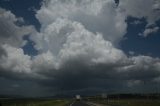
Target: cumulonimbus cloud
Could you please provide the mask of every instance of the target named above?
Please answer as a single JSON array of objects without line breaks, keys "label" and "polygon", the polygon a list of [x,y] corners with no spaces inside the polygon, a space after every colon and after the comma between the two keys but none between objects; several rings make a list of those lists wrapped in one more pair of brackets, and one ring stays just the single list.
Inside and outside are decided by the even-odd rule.
[{"label": "cumulonimbus cloud", "polygon": [[[77,90],[91,88],[98,88],[107,89],[107,86],[111,86],[115,88],[118,86],[125,90],[124,86],[136,86],[145,80],[150,81],[159,81],[160,73],[160,59],[142,55],[136,56],[128,56],[120,49],[118,44],[124,36],[127,30],[127,24],[126,20],[128,16],[139,18],[145,17],[149,25],[155,23],[160,17],[156,14],[160,11],[153,12],[159,7],[155,0],[141,0],[139,1],[121,0],[117,8],[114,0],[44,0],[40,9],[37,11],[36,16],[42,26],[39,32],[34,30],[32,26],[19,26],[14,23],[19,20],[13,13],[5,10],[1,10],[2,15],[0,15],[0,21],[4,22],[0,26],[7,28],[0,30],[0,32],[3,32],[0,37],[2,38],[4,43],[0,43],[0,50],[5,51],[0,54],[1,62],[0,60],[1,73],[6,73],[4,75],[9,77],[10,75],[18,77],[21,75],[29,79],[33,78],[45,86],[49,86],[53,88],[68,90]],[[34,47],[38,51],[38,55],[33,57],[26,55],[21,47],[24,41],[22,37],[27,34],[30,34],[30,39],[35,43]],[[146,12],[146,6],[140,6],[145,4],[152,7]],[[130,5],[135,4],[135,7]]]}]

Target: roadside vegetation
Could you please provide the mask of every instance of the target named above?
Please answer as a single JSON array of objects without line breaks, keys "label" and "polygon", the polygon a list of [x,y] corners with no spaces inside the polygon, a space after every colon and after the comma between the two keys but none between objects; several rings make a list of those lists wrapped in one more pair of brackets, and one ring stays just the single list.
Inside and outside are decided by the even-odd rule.
[{"label": "roadside vegetation", "polygon": [[1,101],[1,105],[0,106],[67,106],[70,102],[70,100],[64,100],[58,99],[60,100],[56,99],[57,100],[53,99],[46,100],[48,99],[44,100],[40,99],[41,100],[36,99],[38,100],[35,99],[31,100],[26,99],[20,100],[16,99],[18,100],[0,100]]},{"label": "roadside vegetation", "polygon": [[153,100],[139,99],[113,99],[109,100],[98,100],[90,101],[90,102],[104,105],[113,106],[160,106],[160,100]]},{"label": "roadside vegetation", "polygon": [[115,94],[111,95],[102,95],[90,97],[85,98],[85,100],[93,103],[101,104],[107,106],[105,105],[112,106],[160,106],[160,94]]}]

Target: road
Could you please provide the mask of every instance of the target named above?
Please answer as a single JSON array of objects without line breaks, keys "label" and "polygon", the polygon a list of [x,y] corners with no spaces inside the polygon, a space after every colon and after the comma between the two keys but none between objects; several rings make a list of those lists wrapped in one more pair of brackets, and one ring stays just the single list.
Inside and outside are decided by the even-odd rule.
[{"label": "road", "polygon": [[77,101],[73,102],[70,106],[90,106],[88,105],[82,101]]}]

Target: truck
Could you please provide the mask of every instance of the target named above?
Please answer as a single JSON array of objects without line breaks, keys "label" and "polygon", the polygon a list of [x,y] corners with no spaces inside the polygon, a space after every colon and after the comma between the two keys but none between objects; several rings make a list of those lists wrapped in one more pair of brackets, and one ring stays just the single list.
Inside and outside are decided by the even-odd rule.
[{"label": "truck", "polygon": [[77,101],[80,101],[81,100],[81,96],[79,95],[77,95],[75,96]]}]

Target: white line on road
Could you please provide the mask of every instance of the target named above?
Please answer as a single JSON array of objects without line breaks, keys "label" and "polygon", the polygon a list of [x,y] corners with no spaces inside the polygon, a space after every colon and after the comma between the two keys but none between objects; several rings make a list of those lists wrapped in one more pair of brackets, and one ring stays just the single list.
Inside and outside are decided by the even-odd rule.
[{"label": "white line on road", "polygon": [[68,106],[72,106],[73,105],[75,101],[74,101]]},{"label": "white line on road", "polygon": [[86,102],[87,105],[92,106],[109,106],[107,105],[98,104],[90,102]]},{"label": "white line on road", "polygon": [[86,103],[87,105],[91,106],[95,106],[97,105],[87,102]]}]

